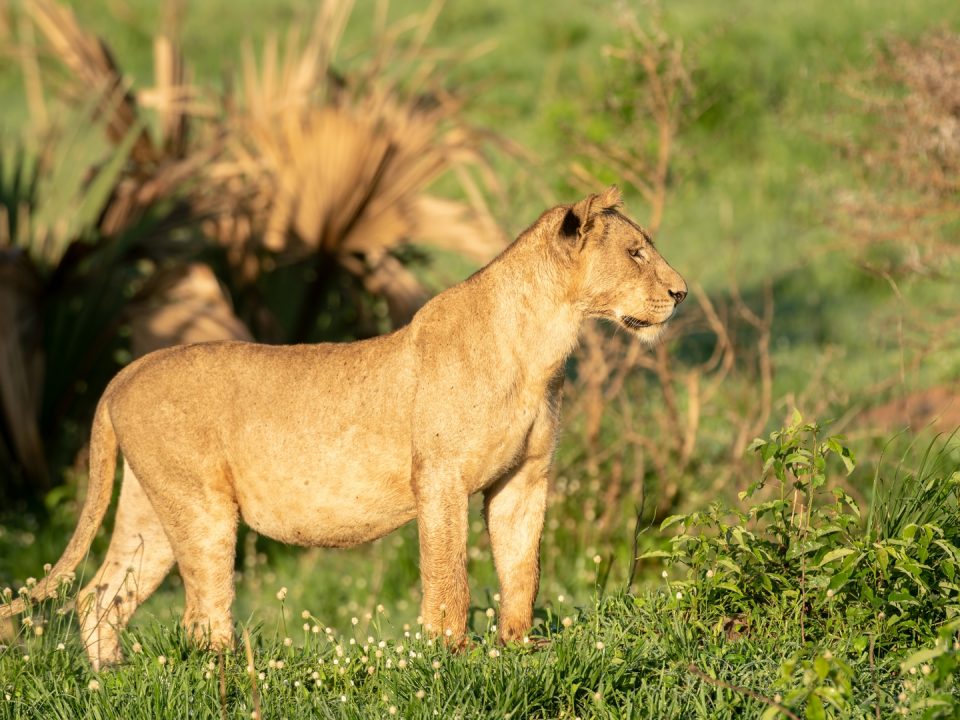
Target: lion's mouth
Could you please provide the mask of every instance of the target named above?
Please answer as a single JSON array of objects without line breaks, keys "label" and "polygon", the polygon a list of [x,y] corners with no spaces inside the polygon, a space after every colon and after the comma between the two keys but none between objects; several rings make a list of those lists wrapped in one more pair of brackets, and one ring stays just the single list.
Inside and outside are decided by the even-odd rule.
[{"label": "lion's mouth", "polygon": [[650,327],[660,323],[655,323],[648,321],[639,319],[635,317],[627,315],[623,315],[620,319],[625,326],[631,329],[641,329]]}]

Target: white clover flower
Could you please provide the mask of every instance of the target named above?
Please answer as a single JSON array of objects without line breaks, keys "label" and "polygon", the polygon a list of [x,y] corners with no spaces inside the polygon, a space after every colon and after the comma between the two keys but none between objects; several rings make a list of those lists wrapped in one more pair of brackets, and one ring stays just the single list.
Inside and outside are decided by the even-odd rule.
[{"label": "white clover flower", "polygon": [[24,656],[23,654],[23,661],[25,662],[29,662],[30,658],[30,656],[29,654],[25,654]]},{"label": "white clover flower", "polygon": [[710,578],[714,577],[714,573],[715,574],[713,569],[708,569],[706,573],[706,578]]},{"label": "white clover flower", "polygon": [[423,689],[419,689],[415,694],[415,697],[422,700],[425,697],[426,693]]},{"label": "white clover flower", "polygon": [[32,577],[28,577],[26,580],[26,584],[27,588],[32,588],[36,586],[37,582],[36,578]]},{"label": "white clover flower", "polygon": [[310,631],[310,627],[311,627],[309,623],[304,623],[302,626],[303,631],[306,633]]},{"label": "white clover flower", "polygon": [[42,636],[44,632],[44,627],[39,625],[34,628],[34,634],[37,636]]},{"label": "white clover flower", "polygon": [[602,561],[602,557],[598,554],[597,554],[592,557],[594,564],[599,565]]},{"label": "white clover flower", "polygon": [[441,663],[439,661],[435,660],[431,664],[433,669],[437,670],[441,667]]},{"label": "white clover flower", "polygon": [[33,618],[29,616],[27,616],[22,619],[22,625],[25,627],[32,627],[34,623]]},{"label": "white clover flower", "polygon": [[404,669],[406,668],[408,664],[406,660],[404,659],[400,659],[397,663],[397,667],[400,669]]},{"label": "white clover flower", "polygon": [[88,689],[93,692],[100,691],[100,685],[99,681],[95,679],[91,679],[88,684]]},{"label": "white clover flower", "polygon": [[293,646],[293,639],[289,637],[285,637],[283,641],[284,646],[289,647]]},{"label": "white clover flower", "polygon": [[280,601],[284,601],[287,595],[288,591],[287,587],[283,586],[276,594],[276,598]]},{"label": "white clover flower", "polygon": [[668,572],[665,570],[663,570],[661,574],[662,579],[666,579],[668,576]]},{"label": "white clover flower", "polygon": [[[274,659],[270,659],[268,662],[268,668],[273,669],[277,668],[277,661]],[[248,673],[250,670],[249,665],[248,667]]]},{"label": "white clover flower", "polygon": [[373,675],[375,673],[375,669],[373,665],[367,667],[367,672],[369,675]]},{"label": "white clover flower", "polygon": [[486,617],[491,618],[495,617],[495,610],[492,608],[487,608],[486,612],[485,610]]},{"label": "white clover flower", "polygon": [[56,647],[57,652],[58,651],[64,651],[65,649],[65,644],[61,641]]},{"label": "white clover flower", "polygon": [[4,587],[2,592],[4,599],[8,599],[12,598],[12,589],[9,587]]},{"label": "white clover flower", "polygon": [[276,663],[276,668],[279,670],[283,669],[284,665],[285,665],[284,661],[280,660],[279,659]]},{"label": "white clover flower", "polygon": [[306,609],[302,611],[301,615],[302,619],[309,619],[311,615],[310,611]]},{"label": "white clover flower", "polygon": [[564,628],[568,628],[572,626],[573,622],[572,617],[571,619],[568,615],[561,620],[561,624]]},{"label": "white clover flower", "polygon": [[43,566],[44,573],[47,574],[52,570],[52,564],[50,563],[45,563]]},{"label": "white clover flower", "polygon": [[825,650],[823,654],[823,658],[828,661],[832,659],[833,655],[831,651],[829,650]]},{"label": "white clover flower", "polygon": [[166,665],[167,661],[167,658],[163,655],[161,655],[157,657],[157,661],[161,666]]},{"label": "white clover flower", "polygon": [[203,677],[207,680],[211,679],[212,675],[210,671],[208,670],[209,671],[205,671]]},{"label": "white clover flower", "polygon": [[930,674],[932,670],[931,666],[929,664],[925,664],[921,666],[921,670],[922,674],[926,676]]},{"label": "white clover flower", "polygon": [[496,658],[500,656],[500,652],[495,647],[488,652],[489,657],[492,658]]},{"label": "white clover flower", "polygon": [[679,590],[676,594],[676,599],[678,600],[682,600],[683,596],[683,593],[680,591]]},{"label": "white clover flower", "polygon": [[835,591],[832,589],[827,589],[826,594],[827,598],[831,598],[835,596]]},{"label": "white clover flower", "polygon": [[559,594],[557,599],[559,603],[564,603],[565,601],[565,595],[561,594]]},{"label": "white clover flower", "polygon": [[132,646],[131,647],[132,652],[136,654],[138,654],[142,652],[142,645],[138,642],[134,642]]},{"label": "white clover flower", "polygon": [[493,600],[498,603],[501,601],[501,597],[500,593],[495,593],[493,596]]},{"label": "white clover flower", "polygon": [[393,705],[391,705],[388,709],[388,714],[392,716],[397,714],[397,707]]},{"label": "white clover flower", "polygon": [[261,682],[265,680],[266,678],[266,673],[262,671],[258,673],[258,678]]},{"label": "white clover flower", "polygon": [[605,647],[604,643],[601,641],[597,641],[595,645],[597,650],[603,650]]},{"label": "white clover flower", "polygon": [[385,611],[385,607],[381,604],[377,604],[376,609],[377,613],[384,613]]}]

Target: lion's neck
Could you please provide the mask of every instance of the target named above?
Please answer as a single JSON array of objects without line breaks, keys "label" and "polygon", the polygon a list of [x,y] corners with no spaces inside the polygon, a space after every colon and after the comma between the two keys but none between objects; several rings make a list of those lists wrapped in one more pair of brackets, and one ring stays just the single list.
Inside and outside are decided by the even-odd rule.
[{"label": "lion's neck", "polygon": [[491,268],[486,279],[494,301],[490,319],[500,343],[516,358],[525,375],[544,378],[548,382],[562,367],[565,360],[576,346],[584,314],[578,302],[569,269],[565,267],[560,249],[549,244],[557,240],[547,237],[531,235],[522,238]]}]

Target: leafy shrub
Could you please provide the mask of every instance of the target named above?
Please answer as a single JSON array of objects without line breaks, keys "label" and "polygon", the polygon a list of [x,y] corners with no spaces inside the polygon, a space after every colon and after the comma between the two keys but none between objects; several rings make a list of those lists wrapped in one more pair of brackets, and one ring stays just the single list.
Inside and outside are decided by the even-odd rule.
[{"label": "leafy shrub", "polygon": [[[840,437],[825,435],[822,427],[795,414],[793,424],[751,444],[764,462],[762,477],[739,495],[749,505],[743,510],[715,503],[706,511],[668,517],[660,527],[680,526],[680,532],[669,540],[669,549],[645,553],[645,557],[664,557],[668,564],[686,567],[684,578],[676,583],[679,602],[732,617],[775,601],[794,607],[801,629],[828,625],[830,620],[844,616],[847,622],[871,627],[878,651],[890,648],[903,641],[913,642],[934,635],[937,627],[960,617],[960,547],[957,542],[960,517],[956,501],[960,493],[960,472],[935,476],[921,472],[904,480],[893,495],[876,503],[881,513],[870,512],[869,525],[856,501],[841,487],[827,487],[839,467],[848,475],[855,469],[855,457]],[[890,513],[891,498],[903,512]]]}]

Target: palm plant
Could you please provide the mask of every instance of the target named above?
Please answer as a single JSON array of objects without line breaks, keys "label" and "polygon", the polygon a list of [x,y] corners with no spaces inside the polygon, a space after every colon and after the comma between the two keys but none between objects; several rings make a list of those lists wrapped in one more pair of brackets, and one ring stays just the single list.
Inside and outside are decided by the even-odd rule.
[{"label": "palm plant", "polygon": [[[349,2],[326,0],[304,45],[291,34],[282,57],[275,40],[267,41],[259,67],[249,46],[243,53],[239,90],[213,102],[188,82],[171,12],[154,42],[155,87],[134,93],[105,43],[82,28],[71,11],[50,0],[29,0],[23,7],[65,73],[59,83],[70,112],[47,113],[41,66],[30,41],[20,47],[31,111],[41,132],[25,144],[41,150],[0,152],[0,459],[0,496],[5,501],[41,496],[85,441],[90,412],[106,381],[133,356],[167,344],[252,335],[235,315],[213,268],[227,268],[223,278],[238,289],[242,311],[261,340],[313,339],[323,298],[338,297],[342,307],[384,297],[391,324],[403,323],[428,295],[407,265],[418,257],[414,242],[431,242],[484,262],[503,244],[484,202],[484,190],[471,172],[480,172],[488,188],[493,185],[479,145],[485,136],[460,120],[459,103],[441,89],[435,63],[421,52],[435,12],[401,29],[383,29],[377,39],[377,53],[343,76],[332,65],[349,13]],[[432,183],[446,173],[458,180],[465,203],[426,193]],[[299,302],[285,331],[278,329],[289,294]],[[404,82],[387,71],[402,66]],[[414,41],[403,46],[412,26]]]}]

